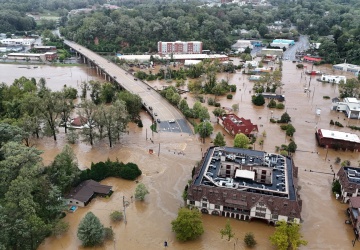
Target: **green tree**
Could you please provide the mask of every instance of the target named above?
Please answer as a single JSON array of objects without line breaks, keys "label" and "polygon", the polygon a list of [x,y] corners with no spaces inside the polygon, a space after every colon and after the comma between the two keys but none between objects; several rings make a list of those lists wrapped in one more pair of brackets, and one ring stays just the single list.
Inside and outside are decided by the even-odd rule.
[{"label": "green tree", "polygon": [[228,237],[228,241],[229,241],[236,235],[233,232],[232,227],[231,227],[229,219],[227,219],[227,221],[225,225],[225,228],[224,228],[220,230],[221,238],[223,238],[223,236],[227,236]]},{"label": "green tree", "polygon": [[241,148],[248,148],[250,141],[248,137],[244,134],[242,133],[238,133],[240,134],[236,134],[234,140],[234,147]]},{"label": "green tree", "polygon": [[291,118],[287,112],[283,113],[280,119],[280,123],[287,123],[291,122]]},{"label": "green tree", "polygon": [[341,185],[339,181],[340,180],[335,180],[332,184],[332,192],[337,194],[341,194]]},{"label": "green tree", "polygon": [[356,98],[360,97],[360,82],[358,79],[354,78],[350,79],[347,79],[346,83],[345,83],[342,81],[340,82],[339,87],[340,96],[341,98],[352,97],[356,97]]},{"label": "green tree", "polygon": [[292,124],[288,124],[287,128],[286,129],[286,135],[292,137],[296,131],[295,126],[294,128]]},{"label": "green tree", "polygon": [[203,106],[202,106],[198,112],[198,118],[199,118],[201,122],[206,120],[210,119],[210,116],[207,108]]},{"label": "green tree", "polygon": [[82,124],[87,124],[81,129],[81,133],[84,142],[90,143],[91,147],[93,145],[94,141],[98,136],[98,135],[94,127],[96,119],[97,106],[92,102],[86,99],[82,101],[81,109],[78,110],[78,114],[80,118]]},{"label": "green tree", "polygon": [[82,241],[83,246],[87,247],[90,246],[94,246],[102,244],[104,240],[105,235],[104,228],[100,221],[92,212],[88,212],[85,216],[81,221],[78,228],[77,234],[78,238]]},{"label": "green tree", "polygon": [[213,127],[210,122],[206,121],[199,123],[196,128],[198,133],[199,133],[200,137],[204,139],[212,134],[213,130]]},{"label": "green tree", "polygon": [[247,232],[249,233],[246,233],[244,238],[244,242],[246,245],[246,246],[251,248],[255,246],[257,243],[255,239],[254,234],[251,232]]},{"label": "green tree", "polygon": [[67,232],[69,228],[69,223],[62,220],[60,220],[56,222],[52,230],[52,235],[56,236],[60,236]]},{"label": "green tree", "polygon": [[187,102],[186,99],[182,99],[179,104],[179,109],[185,114],[186,111],[189,110],[189,107]]},{"label": "green tree", "polygon": [[135,198],[142,201],[144,200],[146,195],[150,193],[149,192],[146,187],[143,183],[139,183],[136,188],[135,193]]},{"label": "green tree", "polygon": [[265,104],[265,100],[263,96],[264,95],[259,94],[257,95],[252,96],[252,100],[253,104],[257,106],[261,106]]},{"label": "green tree", "polygon": [[218,107],[213,110],[213,113],[216,117],[220,117],[226,113],[227,112],[223,109]]},{"label": "green tree", "polygon": [[109,83],[105,83],[101,85],[100,96],[100,98],[101,102],[106,103],[110,103],[114,100],[116,92],[116,90],[113,84]]},{"label": "green tree", "polygon": [[307,241],[302,239],[302,235],[300,233],[301,225],[293,222],[291,223],[290,224],[284,221],[278,221],[276,224],[276,228],[274,234],[270,236],[270,242],[274,245],[280,250],[295,250],[302,245],[306,246],[307,245]]},{"label": "green tree", "polygon": [[61,153],[56,156],[52,164],[45,170],[49,177],[52,183],[59,187],[62,193],[69,191],[73,184],[78,180],[80,173],[78,166],[77,159],[72,149],[69,145],[65,145]]},{"label": "green tree", "polygon": [[40,106],[40,111],[45,119],[46,121],[45,134],[51,136],[51,134],[56,142],[57,139],[56,135],[57,131],[57,122],[56,124],[57,119],[61,112],[62,102],[62,96],[59,92],[55,92],[45,91],[44,90],[42,99],[42,103]]},{"label": "green tree", "polygon": [[225,142],[223,134],[220,132],[218,132],[214,140],[214,145],[217,146],[218,146],[222,147],[226,145],[226,142]]},{"label": "green tree", "polygon": [[297,146],[295,142],[293,141],[291,141],[288,146],[288,151],[294,153],[295,153],[295,152],[297,148]]},{"label": "green tree", "polygon": [[193,240],[201,236],[204,232],[204,230],[200,211],[196,209],[191,210],[187,208],[180,208],[178,212],[178,215],[176,219],[171,222],[172,226],[172,230],[176,233],[176,238],[181,241],[184,241]]}]

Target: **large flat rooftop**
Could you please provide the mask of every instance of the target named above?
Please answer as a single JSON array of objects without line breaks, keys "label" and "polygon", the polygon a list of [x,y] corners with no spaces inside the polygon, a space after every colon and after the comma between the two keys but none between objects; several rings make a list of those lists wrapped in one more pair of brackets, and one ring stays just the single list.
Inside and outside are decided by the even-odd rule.
[{"label": "large flat rooftop", "polygon": [[267,195],[287,198],[291,200],[296,200],[296,196],[293,181],[293,167],[291,159],[285,157],[277,154],[272,154],[260,151],[227,147],[210,147],[204,157],[200,172],[198,176],[195,180],[194,185],[202,185],[234,189],[245,192],[256,193]]}]

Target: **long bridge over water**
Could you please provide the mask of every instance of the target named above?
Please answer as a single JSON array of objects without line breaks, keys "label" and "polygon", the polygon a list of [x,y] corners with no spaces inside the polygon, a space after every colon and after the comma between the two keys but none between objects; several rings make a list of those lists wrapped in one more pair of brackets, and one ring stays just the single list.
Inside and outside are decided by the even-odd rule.
[{"label": "long bridge over water", "polygon": [[138,94],[141,97],[144,107],[153,118],[156,123],[157,118],[160,122],[157,122],[158,131],[177,132],[192,133],[192,130],[184,117],[180,111],[172,105],[155,90],[141,80],[134,78],[133,75],[122,69],[115,64],[83,46],[68,40],[64,40],[64,43],[69,47],[74,50],[77,56],[81,58],[82,62],[94,68],[99,76],[103,77],[105,81],[116,83],[120,85],[124,89],[134,94]]}]

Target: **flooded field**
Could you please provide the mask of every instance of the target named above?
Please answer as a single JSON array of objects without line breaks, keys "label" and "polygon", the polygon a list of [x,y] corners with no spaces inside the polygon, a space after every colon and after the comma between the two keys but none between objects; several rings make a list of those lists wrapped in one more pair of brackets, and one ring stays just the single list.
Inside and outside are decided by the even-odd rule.
[{"label": "flooded field", "polygon": [[[176,217],[178,208],[184,205],[181,197],[184,186],[190,177],[193,166],[201,159],[201,155],[211,143],[212,139],[207,139],[205,144],[201,143],[196,135],[169,133],[151,133],[149,128],[151,121],[146,113],[141,113],[144,128],[139,128],[133,124],[129,124],[129,133],[122,136],[121,143],[110,149],[106,141],[97,143],[92,147],[83,143],[79,143],[72,146],[78,158],[80,168],[84,169],[94,162],[107,159],[134,162],[142,169],[143,174],[139,180],[147,186],[150,192],[144,202],[134,201],[130,198],[133,194],[136,186],[135,182],[112,178],[106,179],[102,183],[113,186],[114,193],[109,199],[96,198],[85,208],[80,208],[74,213],[70,213],[64,218],[72,226],[67,234],[58,238],[53,237],[46,239],[39,249],[43,250],[52,249],[83,249],[76,235],[79,222],[88,211],[92,211],[106,227],[112,226],[115,234],[115,241],[92,249],[148,249],[163,249],[163,241],[168,241],[170,249],[189,249],[247,249],[242,241],[246,232],[253,232],[258,243],[256,249],[273,249],[268,240],[269,235],[273,233],[274,228],[260,221],[247,222],[234,220],[230,221],[235,233],[235,239],[229,242],[221,238],[219,230],[225,226],[226,218],[207,215],[203,217],[205,232],[201,238],[193,242],[181,243],[176,240],[170,222]],[[344,119],[344,114],[330,111],[331,101],[322,98],[326,95],[332,98],[338,95],[337,85],[319,83],[314,77],[310,82],[310,94],[304,92],[304,86],[308,87],[310,78],[306,76],[292,62],[283,62],[283,84],[282,93],[286,95],[285,108],[292,118],[292,123],[296,130],[294,138],[299,150],[294,156],[295,165],[299,167],[299,183],[301,187],[300,195],[303,201],[302,220],[302,232],[309,245],[300,249],[354,249],[351,242],[354,236],[351,226],[344,224],[346,204],[340,204],[331,193],[331,183],[333,179],[331,164],[336,174],[340,166],[334,164],[335,157],[339,157],[343,160],[350,160],[353,166],[358,166],[359,154],[350,152],[328,150],[317,147],[314,133],[316,127],[357,133],[346,128],[340,128],[329,125],[330,119],[341,122],[344,126],[348,124],[360,126],[360,121]],[[239,103],[240,109],[236,115],[251,119],[259,128],[259,135],[265,130],[267,135],[262,146],[255,142],[255,148],[271,152],[275,152],[275,147],[290,142],[278,125],[268,122],[271,116],[280,117],[284,110],[271,110],[266,107],[254,107],[251,102],[252,83],[241,73],[234,74],[220,74],[219,79],[229,77],[230,83],[238,85],[238,90],[231,101],[223,97],[218,97],[223,106],[230,107],[235,103]],[[17,65],[0,65],[0,73],[2,81],[10,84],[14,79],[22,76],[40,78],[46,78],[48,86],[54,90],[60,90],[64,84],[75,87],[85,79],[98,79],[87,67],[52,67],[44,66],[40,69],[19,69]],[[37,148],[44,150],[43,158],[45,164],[49,164],[66,143],[64,133],[61,129],[57,143],[48,137],[34,142]],[[123,197],[130,203],[126,209],[127,225],[123,221],[118,224],[110,223],[109,214],[115,210],[123,210]],[[337,75],[344,74],[339,71],[333,73],[331,67],[324,66],[313,69]],[[216,119],[212,117],[215,128],[213,138],[218,131],[223,131],[216,123]],[[155,81],[148,84],[154,87],[160,87],[166,83]],[[234,139],[226,135],[227,145],[231,146]],[[188,94],[189,105],[195,102],[193,97]],[[319,117],[315,112],[317,108],[322,109]],[[308,170],[313,170],[330,174],[313,173]],[[149,154],[148,149],[153,149],[155,154]],[[154,141],[146,140],[146,135]],[[214,107],[209,107],[210,112]]]}]

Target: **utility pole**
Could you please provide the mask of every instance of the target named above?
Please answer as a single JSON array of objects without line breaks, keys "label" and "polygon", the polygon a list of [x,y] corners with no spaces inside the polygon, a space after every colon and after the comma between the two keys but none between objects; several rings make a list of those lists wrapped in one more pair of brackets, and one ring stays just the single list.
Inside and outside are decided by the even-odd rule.
[{"label": "utility pole", "polygon": [[160,143],[159,143],[158,156],[159,158],[160,152]]},{"label": "utility pole", "polygon": [[124,218],[125,226],[127,224],[126,213],[125,197],[126,196],[123,196],[123,204]]}]

